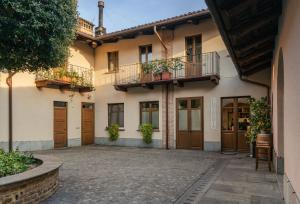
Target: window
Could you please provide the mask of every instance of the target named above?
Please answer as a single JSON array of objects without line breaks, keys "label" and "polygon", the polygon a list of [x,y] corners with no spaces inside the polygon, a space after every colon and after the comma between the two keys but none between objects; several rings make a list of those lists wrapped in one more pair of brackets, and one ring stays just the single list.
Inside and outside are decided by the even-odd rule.
[{"label": "window", "polygon": [[151,61],[152,61],[152,45],[147,45],[145,46],[140,46],[140,63],[147,63]]},{"label": "window", "polygon": [[108,72],[111,72],[118,71],[119,62],[118,57],[118,52],[108,52]]},{"label": "window", "polygon": [[108,126],[111,126],[113,124],[118,124],[120,128],[121,127],[124,127],[124,104],[122,103],[118,103],[120,104],[108,104]]},{"label": "window", "polygon": [[159,129],[159,102],[157,101],[155,102],[141,102],[140,105],[140,124],[144,124],[147,123],[152,124],[153,128],[155,129]]},{"label": "window", "polygon": [[202,51],[202,40],[201,35],[197,35],[197,36],[186,37],[186,51],[187,61],[190,62],[197,63],[201,63]]}]

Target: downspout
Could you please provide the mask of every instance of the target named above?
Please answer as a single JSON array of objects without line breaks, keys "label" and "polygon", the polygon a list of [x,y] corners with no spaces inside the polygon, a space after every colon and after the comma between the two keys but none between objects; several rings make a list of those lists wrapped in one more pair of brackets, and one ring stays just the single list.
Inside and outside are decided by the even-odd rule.
[{"label": "downspout", "polygon": [[162,39],[158,32],[157,31],[157,26],[154,26],[154,32],[163,46],[165,50],[165,53],[166,57],[165,55],[166,59],[168,55],[167,56],[168,52],[168,49],[165,43]]},{"label": "downspout", "polygon": [[[166,83],[166,88],[165,86],[166,92],[166,104],[165,102],[166,110],[166,137],[165,135],[166,139],[166,144],[165,148],[168,149],[169,149],[169,115],[168,111],[169,113],[168,107],[169,101],[168,97],[169,99],[169,83]],[[165,50],[165,58],[167,58],[168,54],[168,50],[166,45],[157,31],[157,27],[155,25],[154,28],[154,32],[155,34],[158,38]]]}]

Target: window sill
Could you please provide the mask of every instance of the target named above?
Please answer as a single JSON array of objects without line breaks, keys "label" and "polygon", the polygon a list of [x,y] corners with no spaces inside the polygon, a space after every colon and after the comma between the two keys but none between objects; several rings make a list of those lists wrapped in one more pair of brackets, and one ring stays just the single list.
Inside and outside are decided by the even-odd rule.
[{"label": "window sill", "polygon": [[[153,132],[160,132],[160,130],[158,129],[154,129]],[[139,128],[138,130],[135,130],[139,132],[140,132]]]},{"label": "window sill", "polygon": [[[119,131],[126,131],[125,128],[119,128]],[[108,127],[107,128],[106,126],[105,131],[108,131]]]}]

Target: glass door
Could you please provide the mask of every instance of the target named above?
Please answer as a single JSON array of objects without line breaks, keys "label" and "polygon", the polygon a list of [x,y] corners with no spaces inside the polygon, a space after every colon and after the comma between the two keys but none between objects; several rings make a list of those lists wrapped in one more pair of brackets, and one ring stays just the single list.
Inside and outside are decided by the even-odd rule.
[{"label": "glass door", "polygon": [[221,135],[222,151],[229,151],[237,152],[235,151],[244,152],[249,152],[249,144],[247,143],[246,134],[247,128],[249,124],[249,116],[250,118],[249,110],[249,106],[247,102],[249,97],[234,97],[230,98],[222,98],[222,114],[221,112],[222,118],[222,126]]}]

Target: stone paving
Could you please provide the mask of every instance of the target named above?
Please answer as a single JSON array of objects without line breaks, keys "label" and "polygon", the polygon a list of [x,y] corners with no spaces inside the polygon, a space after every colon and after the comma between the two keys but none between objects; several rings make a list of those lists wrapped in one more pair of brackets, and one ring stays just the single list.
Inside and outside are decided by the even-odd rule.
[{"label": "stone paving", "polygon": [[209,185],[205,193],[197,203],[282,203],[280,193],[276,182],[276,178],[274,174],[270,174],[264,169],[257,172],[254,171],[254,160],[242,155],[230,156],[217,153],[182,150],[173,150],[145,149],[118,147],[88,146],[89,147],[68,148],[68,149],[37,152],[37,153],[57,156],[63,160],[64,164],[60,171],[60,184],[58,192],[43,203],[140,203],[173,203],[179,200],[183,197],[185,192],[198,180],[204,176],[206,172],[221,161],[225,161],[226,165],[219,175],[208,183]]}]

